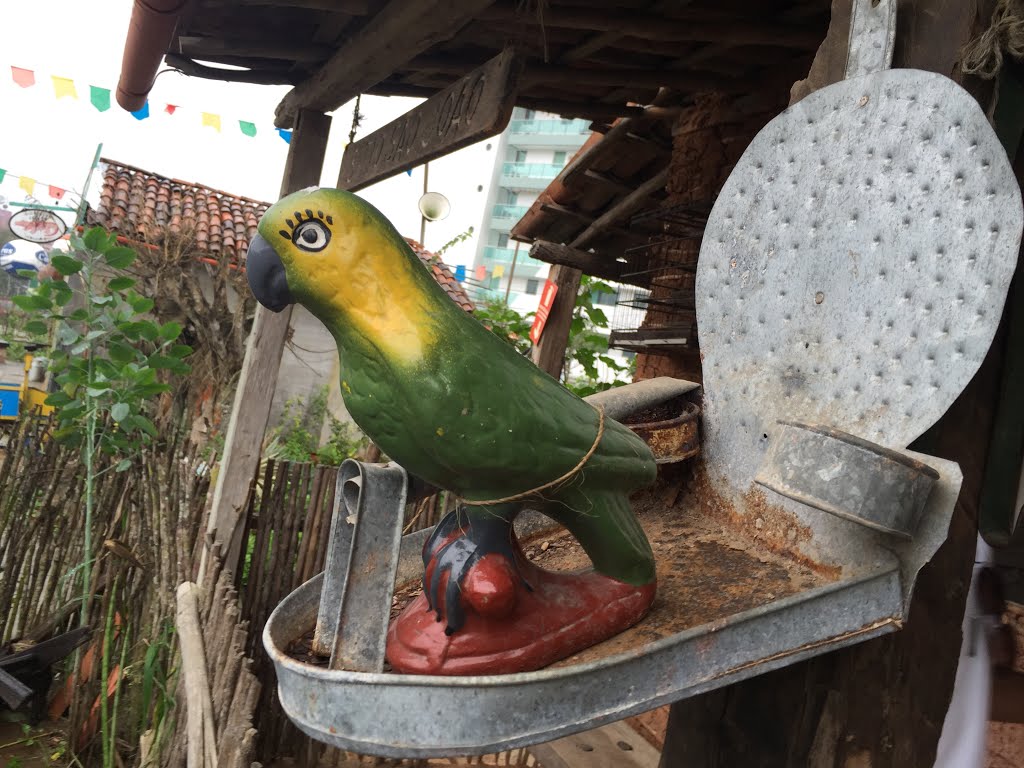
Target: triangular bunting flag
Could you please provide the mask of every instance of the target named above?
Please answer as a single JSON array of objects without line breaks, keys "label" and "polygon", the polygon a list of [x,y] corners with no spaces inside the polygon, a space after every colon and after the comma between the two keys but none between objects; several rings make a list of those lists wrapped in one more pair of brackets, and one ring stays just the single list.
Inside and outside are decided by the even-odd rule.
[{"label": "triangular bunting flag", "polygon": [[59,99],[66,97],[77,99],[77,93],[73,79],[52,75],[51,78],[53,85],[56,98]]},{"label": "triangular bunting flag", "polygon": [[143,107],[138,110],[131,113],[133,117],[140,121],[146,119],[150,116],[150,112],[148,99],[143,106]]},{"label": "triangular bunting flag", "polygon": [[19,187],[27,193],[27,194],[32,195],[36,184],[35,180],[29,177],[20,176]]},{"label": "triangular bunting flag", "polygon": [[499,264],[494,267],[492,274],[493,278],[499,278],[503,276],[505,270],[504,265]]},{"label": "triangular bunting flag", "polygon": [[11,65],[12,77],[13,81],[22,88],[27,88],[35,85],[34,71],[17,67]]},{"label": "triangular bunting flag", "polygon": [[290,145],[292,136],[292,131],[290,130],[282,129],[278,128],[277,132],[282,139],[288,144]]},{"label": "triangular bunting flag", "polygon": [[61,200],[65,194],[66,190],[49,184],[48,190],[50,197],[56,200]]},{"label": "triangular bunting flag", "polygon": [[166,104],[164,110],[168,115],[173,115],[178,107],[177,105],[170,104]]},{"label": "triangular bunting flag", "polygon": [[475,273],[475,278],[481,281],[486,279],[487,271],[486,266],[481,265],[476,268]]},{"label": "triangular bunting flag", "polygon": [[410,168],[406,170],[406,174],[411,177],[413,172],[412,168]]},{"label": "triangular bunting flag", "polygon": [[110,90],[105,88],[101,88],[96,86],[90,86],[90,102],[98,111],[103,112],[109,110],[111,105]]},{"label": "triangular bunting flag", "polygon": [[217,114],[202,112],[201,115],[202,125],[205,126],[211,127],[219,133],[221,129],[221,117]]},{"label": "triangular bunting flag", "polygon": [[458,265],[455,270],[455,279],[461,282],[465,280],[466,276],[466,267],[463,265]]},{"label": "triangular bunting flag", "polygon": [[257,132],[256,124],[247,121],[239,120],[239,126],[242,133],[247,136],[252,137],[256,136]]},{"label": "triangular bunting flag", "polygon": [[0,169],[0,183],[2,183],[5,177],[7,172],[6,169]]}]

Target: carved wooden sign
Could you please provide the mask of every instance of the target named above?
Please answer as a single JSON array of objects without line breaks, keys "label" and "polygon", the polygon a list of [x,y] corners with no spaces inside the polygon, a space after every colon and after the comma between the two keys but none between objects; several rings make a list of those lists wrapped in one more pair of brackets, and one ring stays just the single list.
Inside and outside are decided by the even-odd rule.
[{"label": "carved wooden sign", "polygon": [[339,188],[355,191],[490,136],[500,133],[508,124],[515,101],[520,62],[514,51],[509,49],[402,116],[364,138],[349,145],[344,154],[338,181]]}]

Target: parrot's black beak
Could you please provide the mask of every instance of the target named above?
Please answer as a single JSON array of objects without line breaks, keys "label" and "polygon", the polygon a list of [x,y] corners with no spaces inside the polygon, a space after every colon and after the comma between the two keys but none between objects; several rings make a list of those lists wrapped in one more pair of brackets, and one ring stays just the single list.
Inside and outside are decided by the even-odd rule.
[{"label": "parrot's black beak", "polygon": [[249,244],[246,261],[246,272],[250,289],[259,303],[271,311],[277,312],[294,303],[287,281],[284,266],[280,258],[267,241],[257,233]]}]

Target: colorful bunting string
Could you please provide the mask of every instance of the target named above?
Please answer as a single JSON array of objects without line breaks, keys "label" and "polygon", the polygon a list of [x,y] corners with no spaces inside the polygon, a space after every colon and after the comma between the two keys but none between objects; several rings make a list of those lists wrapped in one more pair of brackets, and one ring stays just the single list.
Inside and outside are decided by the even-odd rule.
[{"label": "colorful bunting string", "polygon": [[[55,75],[50,75],[56,99],[68,98],[78,100],[77,88],[74,79]],[[110,89],[89,84],[89,102],[99,112],[109,111],[112,105]],[[23,88],[33,87],[37,84],[35,71],[11,65],[10,69],[13,82]],[[218,133],[222,132],[222,114],[202,111],[200,115],[200,122],[203,127],[213,128]],[[258,132],[256,123],[239,119],[237,123],[241,134],[250,138],[255,137]],[[142,121],[151,117],[151,107],[148,101],[138,110],[130,113],[137,120]],[[165,104],[162,111],[169,116],[173,116],[181,109],[181,105]],[[280,138],[289,145],[291,141],[292,131],[283,129],[275,129]]]},{"label": "colorful bunting string", "polygon": [[13,81],[22,88],[27,88],[35,85],[34,71],[12,66],[11,68]]},{"label": "colorful bunting string", "polygon": [[8,179],[12,180],[17,179],[19,188],[26,192],[29,196],[33,195],[37,187],[45,186],[49,195],[52,199],[61,201],[68,192],[67,189],[56,185],[40,182],[31,177],[25,176],[21,176],[8,172],[6,169],[0,168],[0,184]]},{"label": "colorful bunting string", "polygon": [[95,86],[90,86],[90,102],[99,112],[103,112],[109,110],[111,105],[110,93],[110,89],[102,88]]},{"label": "colorful bunting string", "polygon": [[77,93],[73,79],[52,75],[51,78],[53,85],[56,98],[60,99],[65,97],[69,97],[77,100]]},{"label": "colorful bunting string", "polygon": [[202,125],[205,127],[210,127],[219,133],[221,130],[221,120],[220,115],[204,112],[201,113]]}]

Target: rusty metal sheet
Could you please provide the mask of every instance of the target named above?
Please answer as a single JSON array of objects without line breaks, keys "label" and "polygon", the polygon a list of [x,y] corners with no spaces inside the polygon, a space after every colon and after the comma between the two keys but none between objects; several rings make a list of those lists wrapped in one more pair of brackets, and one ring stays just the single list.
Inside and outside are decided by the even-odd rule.
[{"label": "rusty metal sheet", "polygon": [[517,93],[517,84],[521,66],[514,49],[507,50],[402,116],[364,138],[348,145],[344,154],[337,185],[341,189],[355,191],[488,137],[501,133],[509,122]]},{"label": "rusty metal sheet", "polygon": [[939,474],[935,469],[911,457],[882,447],[843,432],[818,425],[781,422],[755,480],[759,484],[797,501],[883,532],[910,538],[916,530],[927,499]]},{"label": "rusty metal sheet", "polygon": [[699,409],[694,403],[685,403],[682,414],[673,418],[651,422],[626,424],[629,428],[643,439],[651,449],[657,464],[675,463],[696,456],[700,449],[698,422]]}]

